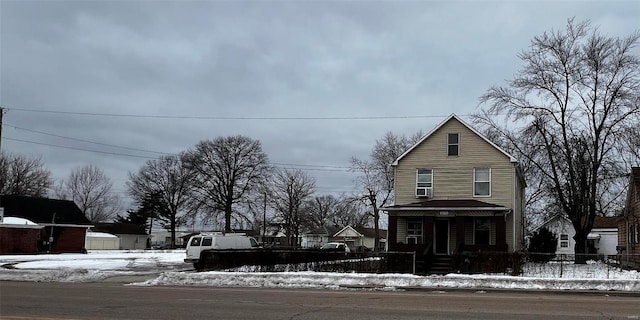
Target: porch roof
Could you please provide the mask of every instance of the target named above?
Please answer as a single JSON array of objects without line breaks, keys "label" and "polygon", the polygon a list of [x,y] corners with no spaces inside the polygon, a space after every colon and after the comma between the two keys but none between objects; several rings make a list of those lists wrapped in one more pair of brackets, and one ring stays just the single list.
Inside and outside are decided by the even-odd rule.
[{"label": "porch roof", "polygon": [[509,208],[502,206],[477,200],[467,199],[456,199],[452,200],[429,200],[406,204],[389,206],[380,208],[385,211],[506,211],[510,210]]}]

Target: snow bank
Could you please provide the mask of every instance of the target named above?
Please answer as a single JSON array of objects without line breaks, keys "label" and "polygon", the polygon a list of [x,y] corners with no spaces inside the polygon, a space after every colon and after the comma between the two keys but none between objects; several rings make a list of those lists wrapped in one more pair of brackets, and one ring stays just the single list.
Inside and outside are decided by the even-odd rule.
[{"label": "snow bank", "polygon": [[130,284],[139,286],[170,285],[195,286],[314,288],[334,289],[345,288],[368,288],[380,290],[394,290],[412,288],[473,288],[563,290],[640,291],[640,274],[636,271],[628,271],[609,266],[601,262],[591,262],[585,265],[566,264],[562,265],[545,264],[527,264],[524,269],[524,275],[517,277],[499,274],[466,275],[458,274],[451,274],[443,276],[421,276],[406,274],[379,274],[312,272],[251,272],[251,267],[239,268],[224,272],[195,272],[190,264],[184,264],[185,250],[129,251],[125,250],[101,251],[96,250],[85,254],[57,254],[0,256],[0,280],[23,281],[72,282],[86,282],[101,281],[111,277],[145,275],[146,281]]}]

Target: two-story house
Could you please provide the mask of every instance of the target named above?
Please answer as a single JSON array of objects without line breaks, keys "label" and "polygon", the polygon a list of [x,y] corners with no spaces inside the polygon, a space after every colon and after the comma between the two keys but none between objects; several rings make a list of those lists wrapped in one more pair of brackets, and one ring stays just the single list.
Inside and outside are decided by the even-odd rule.
[{"label": "two-story house", "polygon": [[460,251],[488,251],[513,252],[521,249],[524,244],[524,220],[523,215],[525,182],[516,159],[495,144],[456,115],[452,114],[399,157],[393,164],[395,171],[394,190],[396,204],[382,209],[388,212],[388,247],[390,251],[414,251],[418,254],[448,256]]},{"label": "two-story house", "polygon": [[621,255],[620,260],[623,265],[636,268],[640,268],[640,167],[632,167],[628,188],[628,192],[623,216],[618,226],[619,232],[618,242]]}]

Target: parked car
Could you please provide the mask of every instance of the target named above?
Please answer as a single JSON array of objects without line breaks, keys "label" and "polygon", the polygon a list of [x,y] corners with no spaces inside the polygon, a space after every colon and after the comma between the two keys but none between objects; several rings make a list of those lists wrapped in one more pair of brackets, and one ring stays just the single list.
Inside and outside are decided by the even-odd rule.
[{"label": "parked car", "polygon": [[325,244],[320,248],[323,250],[330,250],[343,251],[347,253],[350,253],[351,251],[349,247],[349,246],[344,243],[336,242],[330,242]]},{"label": "parked car", "polygon": [[243,233],[228,233],[224,234],[220,233],[203,233],[192,236],[189,240],[186,249],[186,257],[184,262],[197,264],[199,261],[201,252],[205,250],[218,250],[241,249],[253,249],[258,247],[258,243],[255,238],[248,236]]}]

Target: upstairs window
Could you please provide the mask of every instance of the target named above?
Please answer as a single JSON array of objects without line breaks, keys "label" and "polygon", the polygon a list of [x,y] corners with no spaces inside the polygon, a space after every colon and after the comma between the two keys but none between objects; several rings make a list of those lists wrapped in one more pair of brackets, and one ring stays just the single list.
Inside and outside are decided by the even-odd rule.
[{"label": "upstairs window", "polygon": [[416,197],[424,197],[431,198],[433,195],[433,169],[417,169],[416,186]]},{"label": "upstairs window", "polygon": [[474,168],[474,174],[473,172],[474,180],[473,191],[474,196],[491,196],[491,168]]},{"label": "upstairs window", "polygon": [[459,154],[459,134],[457,133],[449,133],[448,136],[448,156],[458,156]]}]

